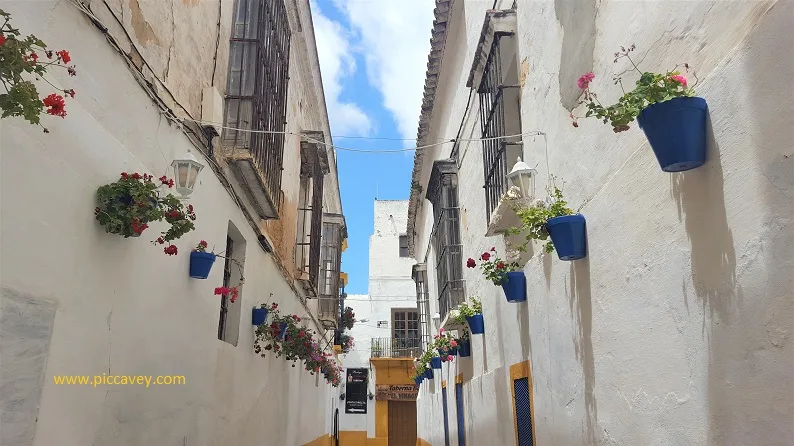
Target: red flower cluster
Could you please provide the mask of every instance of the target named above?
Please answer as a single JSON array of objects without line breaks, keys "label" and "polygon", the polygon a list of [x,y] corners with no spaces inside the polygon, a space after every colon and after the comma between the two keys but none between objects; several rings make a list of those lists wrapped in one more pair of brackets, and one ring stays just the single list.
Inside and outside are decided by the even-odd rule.
[{"label": "red flower cluster", "polygon": [[149,227],[146,223],[141,224],[141,222],[137,219],[133,219],[131,223],[131,227],[133,231],[137,234],[141,234],[143,231]]},{"label": "red flower cluster", "polygon": [[473,258],[469,258],[466,265],[468,268],[472,268],[476,267],[476,263],[474,259]]},{"label": "red flower cluster", "polygon": [[132,174],[130,174],[126,172],[122,172],[120,175],[121,179],[127,179],[132,178],[136,180],[138,180],[142,179],[145,181],[150,181],[153,177],[152,175],[146,174],[140,174],[136,172]]},{"label": "red flower cluster", "polygon": [[47,108],[46,112],[51,115],[65,117],[66,115],[64,98],[60,95],[54,94],[54,93],[47,96],[42,102]]},{"label": "red flower cluster", "polygon": [[63,63],[68,64],[71,60],[71,58],[67,50],[60,50],[62,51],[58,51],[55,53]]},{"label": "red flower cluster", "polygon": [[0,45],[3,45],[5,42],[6,41],[6,37],[2,34],[0,34]]},{"label": "red flower cluster", "polygon": [[178,251],[177,247],[174,245],[170,245],[164,248],[164,253],[169,255],[169,256],[173,255],[177,255]]},{"label": "red flower cluster", "polygon": [[230,295],[230,303],[234,303],[238,297],[239,293],[237,287],[233,287],[229,288],[225,287],[216,287],[214,294],[223,296]]},{"label": "red flower cluster", "polygon": [[164,176],[161,176],[159,179],[163,185],[167,185],[170,189],[171,188],[174,186],[174,181],[175,180],[167,178],[164,174]]}]

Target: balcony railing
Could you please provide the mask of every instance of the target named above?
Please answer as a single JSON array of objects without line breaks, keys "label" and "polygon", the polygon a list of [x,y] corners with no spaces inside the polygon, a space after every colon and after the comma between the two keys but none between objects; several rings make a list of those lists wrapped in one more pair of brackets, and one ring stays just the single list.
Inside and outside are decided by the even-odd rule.
[{"label": "balcony railing", "polygon": [[371,358],[398,358],[419,357],[422,353],[421,342],[421,338],[371,338]]}]

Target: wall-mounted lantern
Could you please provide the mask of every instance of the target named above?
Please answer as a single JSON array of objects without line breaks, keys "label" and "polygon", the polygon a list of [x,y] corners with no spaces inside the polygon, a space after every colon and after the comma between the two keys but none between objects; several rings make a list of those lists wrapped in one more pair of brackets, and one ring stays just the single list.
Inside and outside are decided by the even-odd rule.
[{"label": "wall-mounted lantern", "polygon": [[536,169],[531,168],[518,157],[516,163],[513,167],[510,173],[507,174],[507,178],[510,186],[518,189],[521,194],[522,198],[529,198],[534,196],[535,188],[535,180],[537,173]]},{"label": "wall-mounted lantern", "polygon": [[195,157],[189,149],[182,157],[174,160],[171,165],[174,169],[175,184],[177,192],[185,198],[192,193],[198,175],[204,167]]}]

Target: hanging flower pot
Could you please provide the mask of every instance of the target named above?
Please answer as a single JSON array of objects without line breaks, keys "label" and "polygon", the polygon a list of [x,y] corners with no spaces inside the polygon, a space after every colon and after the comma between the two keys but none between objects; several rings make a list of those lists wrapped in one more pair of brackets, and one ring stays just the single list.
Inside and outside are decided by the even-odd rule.
[{"label": "hanging flower pot", "polygon": [[508,272],[506,276],[506,280],[501,283],[505,295],[508,302],[513,302],[513,303],[526,301],[526,278],[523,271],[516,271],[512,272]]},{"label": "hanging flower pot", "polygon": [[430,380],[433,380],[434,378],[434,373],[432,368],[428,368],[425,372],[425,377]]},{"label": "hanging flower pot", "polygon": [[207,279],[207,278],[216,259],[216,255],[213,253],[193,251],[190,256],[190,277],[197,279]]},{"label": "hanging flower pot", "polygon": [[280,331],[278,337],[278,338],[282,340],[286,340],[288,323],[281,323],[279,324],[280,328]]},{"label": "hanging flower pot", "polygon": [[432,369],[441,369],[442,365],[442,362],[440,357],[433,357],[431,360],[431,365]]},{"label": "hanging flower pot", "polygon": [[467,357],[471,356],[471,347],[470,340],[466,339],[467,340],[460,340],[459,342],[458,355],[461,357]]},{"label": "hanging flower pot", "polygon": [[580,214],[573,214],[564,216],[551,218],[547,221],[546,226],[555,248],[560,259],[566,261],[577,260],[586,257],[587,253],[586,221],[584,216]]},{"label": "hanging flower pot", "polygon": [[666,101],[654,103],[642,110],[637,117],[637,122],[645,134],[663,171],[668,172],[678,172],[690,170],[699,167],[705,163],[707,142],[706,134],[707,108],[706,100],[700,97],[677,97]]},{"label": "hanging flower pot", "polygon": [[482,314],[476,314],[466,318],[468,324],[472,334],[484,334],[484,322]]},{"label": "hanging flower pot", "polygon": [[268,309],[261,307],[254,307],[252,311],[252,322],[254,326],[258,326],[264,324],[267,318],[269,312]]},{"label": "hanging flower pot", "polygon": [[414,381],[417,386],[420,385],[421,385],[422,379],[421,377],[416,377],[415,376]]}]

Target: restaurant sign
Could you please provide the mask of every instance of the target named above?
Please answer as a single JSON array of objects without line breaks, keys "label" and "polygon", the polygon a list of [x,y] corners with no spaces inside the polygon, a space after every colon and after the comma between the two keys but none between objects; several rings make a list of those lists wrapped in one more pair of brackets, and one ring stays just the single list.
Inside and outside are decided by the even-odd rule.
[{"label": "restaurant sign", "polygon": [[376,400],[383,401],[391,400],[410,401],[416,400],[418,393],[418,386],[412,384],[408,385],[376,385]]}]

